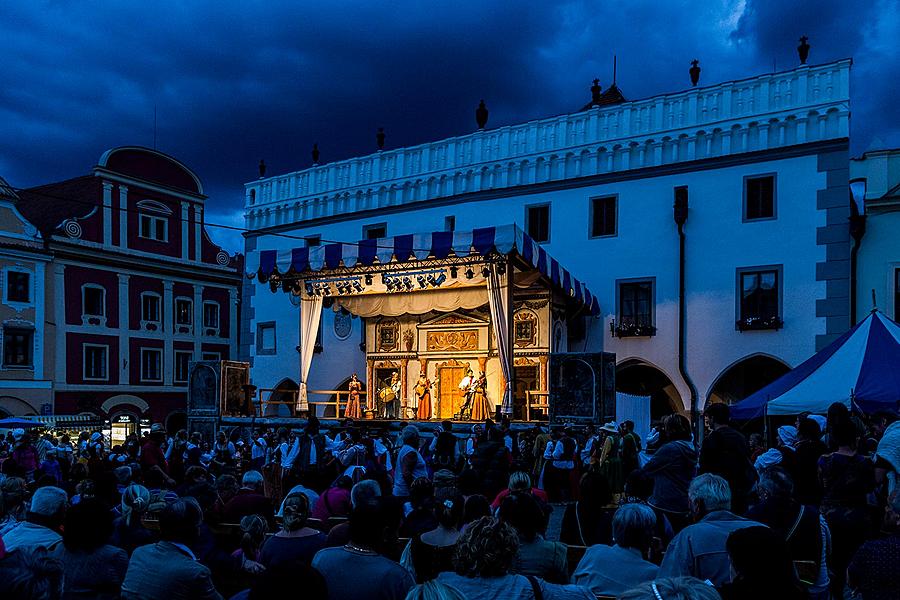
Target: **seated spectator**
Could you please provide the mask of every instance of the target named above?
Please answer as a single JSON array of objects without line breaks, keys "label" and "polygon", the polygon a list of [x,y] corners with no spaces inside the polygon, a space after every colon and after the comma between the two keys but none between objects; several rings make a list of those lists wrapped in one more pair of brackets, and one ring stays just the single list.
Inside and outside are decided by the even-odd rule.
[{"label": "seated spectator", "polygon": [[657,564],[661,563],[662,556],[668,544],[674,536],[674,532],[665,512],[656,508],[649,504],[649,499],[652,495],[654,482],[646,473],[639,469],[630,473],[626,478],[624,491],[619,500],[619,505],[636,503],[649,506],[655,514],[656,522],[653,541],[651,545],[649,560]]},{"label": "seated spectator", "polygon": [[400,536],[410,538],[432,529],[438,525],[433,513],[434,498],[433,493],[433,485],[427,477],[419,477],[409,487],[409,501],[404,506],[404,516],[400,531]]},{"label": "seated spectator", "polygon": [[770,527],[781,536],[781,540],[787,543],[787,550],[792,561],[801,561],[805,565],[811,565],[811,569],[804,569],[802,575],[812,597],[817,598],[827,598],[829,581],[827,561],[829,530],[818,510],[812,506],[802,505],[791,496],[794,490],[789,474],[782,468],[777,466],[763,471],[757,487],[759,502],[750,509],[748,517]]},{"label": "seated spectator", "polygon": [[184,477],[184,483],[176,489],[179,497],[194,497],[203,510],[209,510],[215,503],[217,496],[217,492],[210,476],[205,468],[197,466],[192,466],[187,468]]},{"label": "seated spectator", "polygon": [[214,523],[218,523],[223,522],[225,507],[235,496],[238,493],[240,486],[234,476],[229,474],[217,476],[215,483],[216,498],[210,510],[206,512],[209,522]]},{"label": "seated spectator", "polygon": [[[330,600],[352,600],[375,597],[387,600],[402,600],[415,583],[410,573],[397,563],[382,555],[379,550],[388,535],[388,518],[386,508],[382,502],[357,505],[350,515],[350,542],[342,547],[321,549],[313,559],[312,567],[320,572],[325,579]],[[373,595],[373,584],[378,586],[377,595]]]},{"label": "seated spectator", "polygon": [[[897,590],[900,590],[900,490],[895,490],[891,495],[886,509],[882,528],[887,535],[883,538],[866,542],[858,550],[852,560],[847,571],[847,583],[850,589],[854,591],[864,600],[886,600],[896,598]],[[879,451],[884,446],[879,445]]]},{"label": "seated spectator", "polygon": [[0,482],[0,538],[2,538],[8,531],[16,526],[26,518],[26,505],[25,501],[27,496],[26,482],[22,478],[16,477],[9,477]]},{"label": "seated spectator", "polygon": [[704,474],[693,480],[689,488],[689,498],[691,513],[695,522],[678,533],[669,545],[659,571],[660,577],[674,577],[689,575],[702,580],[708,579],[717,587],[730,581],[730,562],[726,549],[727,537],[731,532],[741,528],[760,525],[756,522],[730,513],[731,494],[727,481],[713,474]]},{"label": "seated spectator", "polygon": [[412,588],[407,595],[405,600],[468,600],[454,589],[446,585],[433,580],[429,580]]},{"label": "seated spectator", "polygon": [[454,569],[452,562],[456,547],[456,543],[460,535],[459,529],[461,525],[463,513],[463,501],[461,495],[453,499],[447,499],[437,504],[434,509],[437,526],[432,530],[416,536],[410,540],[408,548],[408,561],[403,561],[404,566],[408,568],[414,576],[417,582],[421,583],[434,579],[438,573]]},{"label": "seated spectator", "polygon": [[264,544],[258,561],[267,568],[279,567],[288,564],[301,564],[309,565],[316,553],[326,545],[326,536],[321,532],[306,526],[310,514],[308,497],[302,493],[293,493],[286,498],[283,504],[283,529],[267,540]]},{"label": "seated spectator", "polygon": [[135,484],[130,484],[125,490],[122,495],[120,510],[121,515],[114,520],[110,543],[124,550],[130,556],[136,547],[155,542],[155,537],[152,532],[143,526],[142,519],[148,508],[150,499],[150,493],[145,487]]},{"label": "seated spectator", "polygon": [[[363,480],[355,484],[351,490],[351,509],[363,505],[370,503],[381,497],[382,492],[380,486],[377,481],[369,479],[370,480]],[[350,538],[350,527],[349,522],[345,522],[332,527],[328,534],[325,546],[329,547],[342,546],[348,542]]]},{"label": "seated spectator", "polygon": [[68,600],[82,599],[114,600],[119,597],[120,588],[128,566],[128,555],[123,549],[108,544],[112,531],[112,514],[106,505],[97,499],[87,499],[67,511],[62,543],[52,551],[52,555],[63,563],[65,582],[63,599]]},{"label": "seated spectator", "polygon": [[37,547],[31,549],[21,548],[4,556],[0,551],[0,599],[59,600],[63,597],[63,566],[60,561],[49,554],[45,548]]},{"label": "seated spectator", "polygon": [[550,584],[536,578],[511,573],[519,545],[518,535],[512,526],[489,516],[476,520],[459,539],[454,562],[456,572],[443,572],[435,580],[451,588],[468,600],[492,600],[500,597],[506,600],[530,600],[537,597],[552,600],[566,598],[589,600],[594,598],[587,589],[579,586]]},{"label": "seated spectator", "polygon": [[733,531],[728,537],[726,546],[734,574],[732,581],[721,586],[720,594],[724,600],[755,600],[768,597],[783,600],[804,600],[810,596],[799,583],[785,543],[778,533],[765,526],[747,527]]},{"label": "seated spectator", "polygon": [[260,515],[249,515],[242,518],[240,524],[242,535],[240,548],[231,555],[235,565],[242,571],[252,575],[260,573],[265,568],[260,563],[260,551],[265,539],[268,528],[266,520]]},{"label": "seated spectator", "polygon": [[483,495],[475,494],[467,498],[464,503],[463,516],[463,524],[460,530],[464,532],[468,525],[484,516],[491,516],[490,507],[487,500]]},{"label": "seated spectator", "polygon": [[197,561],[190,547],[198,541],[203,512],[193,499],[183,499],[167,505],[160,515],[160,542],[137,548],[131,557],[122,587],[122,600],[221,599],[212,582],[210,570]]},{"label": "seated spectator", "polygon": [[714,587],[705,582],[693,577],[677,577],[675,578],[667,578],[646,582],[618,596],[617,600],[670,600],[721,600],[721,597]]},{"label": "seated spectator", "polygon": [[613,519],[613,531],[614,545],[610,546],[597,544],[588,549],[576,568],[572,578],[573,583],[587,587],[596,595],[616,596],[646,581],[652,581],[657,576],[658,566],[646,560],[654,533],[656,517],[652,509],[645,504],[625,504],[617,510]]},{"label": "seated spectator", "polygon": [[315,507],[312,511],[312,517],[321,521],[325,521],[331,517],[344,517],[348,516],[351,508],[350,493],[353,486],[352,478],[342,474],[336,481],[333,486],[324,491],[321,495]]},{"label": "seated spectator", "polygon": [[286,590],[302,590],[302,596],[304,600],[329,600],[325,580],[316,570],[311,568],[308,564],[298,562],[296,563],[287,563],[265,569],[254,581],[251,587],[233,596],[230,600],[271,600],[284,597]]},{"label": "seated spectator", "polygon": [[532,486],[531,477],[523,471],[516,471],[511,474],[509,478],[508,488],[499,492],[491,504],[491,510],[496,511],[500,506],[502,500],[512,493],[520,492],[527,492],[534,496],[545,504],[549,502],[546,492],[538,488]]},{"label": "seated spectator", "polygon": [[67,504],[67,497],[65,491],[56,487],[50,486],[39,488],[32,497],[30,506],[26,516],[26,521],[19,523],[5,534],[2,539],[8,553],[19,548],[31,550],[37,547],[41,547],[51,551],[62,542],[61,532],[65,517]]},{"label": "seated spectator", "polygon": [[612,519],[616,508],[608,482],[605,476],[595,471],[589,471],[583,475],[580,481],[580,500],[567,505],[563,517],[560,534],[560,542],[571,545],[590,546],[596,544],[612,544]]},{"label": "seated spectator", "polygon": [[261,473],[252,470],[244,473],[241,487],[233,498],[225,505],[223,513],[224,522],[231,523],[239,523],[242,518],[249,515],[262,515],[269,523],[274,523],[274,510],[272,500],[263,494],[263,478]]},{"label": "seated spectator", "polygon": [[569,579],[566,545],[561,543],[546,540],[542,537],[547,525],[545,515],[535,498],[528,493],[520,494],[516,493],[505,498],[497,514],[500,521],[508,523],[516,530],[519,541],[518,551],[511,569],[514,573],[537,576],[551,583],[568,583]]}]

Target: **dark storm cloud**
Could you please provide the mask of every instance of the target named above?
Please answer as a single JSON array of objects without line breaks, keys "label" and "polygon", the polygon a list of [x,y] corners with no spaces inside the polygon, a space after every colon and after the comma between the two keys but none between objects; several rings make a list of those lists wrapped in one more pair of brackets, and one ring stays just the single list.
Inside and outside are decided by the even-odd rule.
[{"label": "dark storm cloud", "polygon": [[[586,102],[591,78],[610,84],[613,53],[618,55],[618,84],[631,99],[685,88],[690,58],[701,59],[703,83],[739,78],[796,64],[795,41],[804,32],[812,38],[812,63],[854,55],[854,153],[864,150],[876,135],[887,145],[900,145],[897,114],[890,86],[898,74],[898,57],[890,48],[899,31],[894,1],[793,3],[789,2],[530,1],[256,2],[38,2],[4,3],[0,11],[0,52],[4,85],[0,86],[0,172],[15,185],[27,186],[86,173],[106,148],[126,144],[152,145],[154,107],[158,116],[158,148],[182,159],[199,173],[209,194],[208,219],[240,225],[242,183],[255,177],[258,158],[265,158],[272,174],[309,166],[311,144],[318,141],[324,162],[373,151],[377,126],[385,127],[391,148],[473,131],[473,111],[480,97],[488,101],[491,127],[572,111]],[[212,233],[236,249],[238,238]]]}]

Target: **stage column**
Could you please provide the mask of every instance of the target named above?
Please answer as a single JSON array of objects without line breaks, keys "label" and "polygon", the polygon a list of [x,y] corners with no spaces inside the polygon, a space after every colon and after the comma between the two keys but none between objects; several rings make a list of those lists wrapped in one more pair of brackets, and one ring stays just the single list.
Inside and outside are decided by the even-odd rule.
[{"label": "stage column", "polygon": [[404,421],[407,418],[408,396],[407,392],[408,388],[408,368],[409,358],[401,358],[400,363],[401,367],[400,371],[401,385],[400,412],[399,418]]},{"label": "stage column", "polygon": [[374,360],[370,359],[367,359],[366,392],[367,390],[367,406],[368,410],[375,410],[375,395],[377,392],[377,387],[374,378]]}]

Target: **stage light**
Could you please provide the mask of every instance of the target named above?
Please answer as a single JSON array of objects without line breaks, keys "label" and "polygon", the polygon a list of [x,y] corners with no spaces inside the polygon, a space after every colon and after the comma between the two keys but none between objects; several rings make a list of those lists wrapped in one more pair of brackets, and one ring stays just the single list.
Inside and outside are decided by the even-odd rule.
[{"label": "stage light", "polygon": [[485,266],[485,267],[482,268],[482,276],[485,278],[489,277],[490,273],[490,272],[489,268]]},{"label": "stage light", "polygon": [[449,268],[450,276],[451,278],[456,279],[458,275],[458,268],[454,265]]},{"label": "stage light", "polygon": [[428,282],[425,277],[426,276],[420,275],[419,274],[416,278],[419,284],[420,288],[424,289],[428,286]]},{"label": "stage light", "polygon": [[465,271],[465,275],[467,279],[473,279],[475,274],[473,269],[470,267]]},{"label": "stage light", "polygon": [[442,272],[437,277],[433,277],[433,279],[432,283],[435,287],[439,287],[440,286],[445,282],[447,278],[446,274]]},{"label": "stage light", "polygon": [[366,274],[365,277],[365,284],[370,287],[373,283],[373,279],[371,274]]},{"label": "stage light", "polygon": [[[353,282],[353,288],[354,288],[356,292],[362,292],[365,290],[364,289],[358,280],[357,280]],[[371,276],[367,276],[368,279],[371,279]]]},{"label": "stage light", "polygon": [[315,293],[312,284],[306,281],[305,286],[307,296],[312,297]]},{"label": "stage light", "polygon": [[501,262],[497,264],[497,273],[501,276],[505,274],[506,268],[505,263]]},{"label": "stage light", "polygon": [[413,289],[414,285],[411,278],[409,277],[403,277],[403,282],[405,286],[408,291]]}]

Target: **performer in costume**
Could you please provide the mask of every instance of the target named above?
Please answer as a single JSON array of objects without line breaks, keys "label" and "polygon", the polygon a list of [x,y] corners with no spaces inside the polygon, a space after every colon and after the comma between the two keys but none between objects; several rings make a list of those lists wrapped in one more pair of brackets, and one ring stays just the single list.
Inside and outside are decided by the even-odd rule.
[{"label": "performer in costume", "polygon": [[389,379],[385,380],[385,384],[380,393],[380,397],[383,403],[382,410],[382,416],[386,419],[392,419],[396,418],[397,406],[401,392],[401,383],[398,371],[394,371]]},{"label": "performer in costume", "polygon": [[475,380],[474,373],[470,368],[465,376],[461,381],[457,387],[462,391],[465,400],[456,416],[457,420],[464,420],[470,418],[466,415],[470,414],[472,402],[474,395],[474,384]]},{"label": "performer in costume", "polygon": [[432,383],[423,372],[420,376],[415,387],[415,393],[418,404],[417,415],[418,420],[431,420],[431,397],[430,390]]},{"label": "performer in costume", "polygon": [[491,417],[491,408],[486,397],[486,390],[487,382],[485,372],[480,372],[479,376],[475,379],[472,386],[473,390],[473,395],[471,413],[471,419],[474,421],[482,421]]},{"label": "performer in costume", "polygon": [[348,386],[349,392],[348,401],[345,410],[345,417],[348,418],[357,419],[361,418],[360,399],[360,393],[362,389],[362,385],[358,378],[357,374],[354,372]]}]

